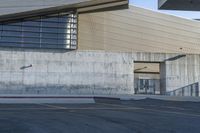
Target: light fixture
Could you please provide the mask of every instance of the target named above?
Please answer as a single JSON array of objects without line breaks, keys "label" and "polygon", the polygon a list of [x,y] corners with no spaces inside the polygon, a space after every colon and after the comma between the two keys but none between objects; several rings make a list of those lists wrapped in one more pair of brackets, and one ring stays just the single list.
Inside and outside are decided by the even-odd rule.
[{"label": "light fixture", "polygon": [[135,69],[134,72],[140,71],[144,69],[145,69],[149,68],[146,66],[142,68]]}]

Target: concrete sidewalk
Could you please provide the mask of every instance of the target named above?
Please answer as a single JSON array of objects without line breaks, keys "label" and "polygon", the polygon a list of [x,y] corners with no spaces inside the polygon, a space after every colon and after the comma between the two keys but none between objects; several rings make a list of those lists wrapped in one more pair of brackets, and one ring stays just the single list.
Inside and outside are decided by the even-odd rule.
[{"label": "concrete sidewalk", "polygon": [[131,95],[133,96],[128,95],[126,96],[120,96],[120,98],[119,96],[120,100],[136,100],[147,99],[147,98],[160,100],[173,101],[185,101],[196,102],[200,102],[200,97],[192,97],[184,96],[186,97],[176,96],[172,96],[156,95]]},{"label": "concrete sidewalk", "polygon": [[0,95],[0,104],[32,104],[44,103],[61,104],[91,104],[95,103],[95,101],[93,97],[85,96],[75,96],[53,95],[49,96],[51,95]]},{"label": "concrete sidewalk", "polygon": [[147,98],[153,99],[171,101],[185,101],[196,102],[200,102],[200,97],[185,97],[171,96],[153,95],[0,95],[0,103],[28,103],[26,104],[35,103],[59,103],[78,104],[82,104],[91,103],[95,103],[95,98],[105,99],[124,100],[136,100],[149,99]]}]

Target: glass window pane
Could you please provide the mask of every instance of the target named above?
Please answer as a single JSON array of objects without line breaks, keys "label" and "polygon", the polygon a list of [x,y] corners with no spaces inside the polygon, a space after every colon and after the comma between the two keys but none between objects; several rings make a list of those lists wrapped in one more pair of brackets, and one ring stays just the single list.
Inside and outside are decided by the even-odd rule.
[{"label": "glass window pane", "polygon": [[70,40],[59,39],[58,42],[59,45],[63,45],[70,44]]},{"label": "glass window pane", "polygon": [[61,14],[56,14],[45,16],[39,16],[32,18],[30,18],[22,19],[7,23],[0,23],[0,46],[7,46],[20,47],[41,48],[63,48],[65,49],[76,48],[77,42],[77,19],[75,14],[65,13],[59,13]]},{"label": "glass window pane", "polygon": [[68,45],[58,45],[57,49],[58,48],[63,49],[70,48],[66,46]]},{"label": "glass window pane", "polygon": [[41,34],[43,38],[58,38],[58,34],[56,33],[43,33]]},{"label": "glass window pane", "polygon": [[42,43],[51,44],[55,44],[55,46],[58,42],[58,40],[56,39],[52,39],[42,38],[41,41]]},{"label": "glass window pane", "polygon": [[44,28],[43,26],[42,31],[42,32],[53,33],[58,33],[58,29],[56,28],[45,28],[47,27]]},{"label": "glass window pane", "polygon": [[68,23],[66,22],[62,23],[58,23],[58,27],[63,28],[67,28]]},{"label": "glass window pane", "polygon": [[33,48],[40,48],[42,46],[38,43],[39,44],[31,43],[26,43],[28,42],[24,43],[23,47],[24,45],[24,47]]},{"label": "glass window pane", "polygon": [[38,37],[39,38],[40,37],[40,33],[38,32],[39,33],[35,32],[36,33],[32,32],[23,32],[23,37]]},{"label": "glass window pane", "polygon": [[0,46],[9,47],[21,47],[21,43],[11,42],[1,42],[0,40]]},{"label": "glass window pane", "polygon": [[42,22],[42,26],[45,27],[52,27],[57,28],[58,27],[58,23],[52,22]]},{"label": "glass window pane", "polygon": [[58,22],[59,21],[58,17],[43,17],[42,20],[42,22]]},{"label": "glass window pane", "polygon": [[58,45],[52,45],[46,44],[42,44],[41,47],[44,48],[58,48]]},{"label": "glass window pane", "polygon": [[23,38],[23,42],[30,43],[40,43],[40,38]]},{"label": "glass window pane", "polygon": [[12,22],[4,24],[6,25],[10,25],[13,26],[11,25],[16,26],[21,26],[23,24],[20,22]]},{"label": "glass window pane", "polygon": [[12,37],[2,36],[0,39],[1,42],[21,42],[22,40],[22,38],[20,37]]},{"label": "glass window pane", "polygon": [[61,39],[70,39],[70,34],[58,34],[58,38]]},{"label": "glass window pane", "polygon": [[22,36],[22,32],[18,31],[20,32],[16,31],[2,31],[1,35],[4,36],[12,36],[21,37]]},{"label": "glass window pane", "polygon": [[38,32],[40,32],[40,27],[28,27],[24,26],[23,29],[23,31]]},{"label": "glass window pane", "polygon": [[22,31],[22,30],[21,26],[17,26],[7,25],[3,25],[3,30],[17,31]]},{"label": "glass window pane", "polygon": [[24,23],[23,21],[23,26],[30,26],[39,27],[41,22],[33,21],[25,21]]}]

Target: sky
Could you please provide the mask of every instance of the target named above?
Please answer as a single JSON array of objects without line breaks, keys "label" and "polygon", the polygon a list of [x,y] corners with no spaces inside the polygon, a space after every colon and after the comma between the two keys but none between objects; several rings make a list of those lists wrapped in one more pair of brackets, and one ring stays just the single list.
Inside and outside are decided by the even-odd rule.
[{"label": "sky", "polygon": [[186,11],[176,11],[162,10],[158,10],[158,0],[129,0],[131,5],[136,5],[134,6],[142,7],[148,9],[149,9],[160,12],[173,15],[189,19],[200,19],[200,12]]}]

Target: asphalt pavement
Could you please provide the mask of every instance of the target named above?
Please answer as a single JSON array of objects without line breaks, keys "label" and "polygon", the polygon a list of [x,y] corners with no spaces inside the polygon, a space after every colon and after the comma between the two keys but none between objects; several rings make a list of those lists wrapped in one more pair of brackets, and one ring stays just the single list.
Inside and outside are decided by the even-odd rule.
[{"label": "asphalt pavement", "polygon": [[122,101],[118,100],[102,99],[96,99],[96,103],[92,104],[0,104],[0,133],[200,133],[200,103],[196,102],[184,102],[166,101],[149,99],[141,100]]}]

